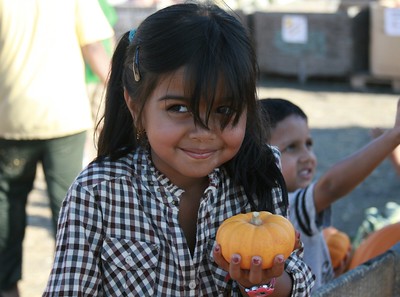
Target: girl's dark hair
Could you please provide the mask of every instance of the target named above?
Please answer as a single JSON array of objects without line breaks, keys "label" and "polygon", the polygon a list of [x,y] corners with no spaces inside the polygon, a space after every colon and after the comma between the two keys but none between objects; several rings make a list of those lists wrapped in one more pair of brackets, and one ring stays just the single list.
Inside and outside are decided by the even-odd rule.
[{"label": "girl's dark hair", "polygon": [[283,121],[287,117],[292,115],[296,115],[308,121],[308,118],[304,111],[298,106],[288,100],[280,98],[265,98],[259,100],[261,105],[264,117],[267,117],[271,128],[275,128],[279,122]]},{"label": "girl's dark hair", "polygon": [[[281,172],[277,166],[271,148],[264,144],[267,132],[263,124],[256,94],[256,85],[258,74],[256,58],[248,32],[238,18],[211,3],[184,3],[167,7],[149,16],[140,24],[132,40],[130,32],[126,32],[120,40],[113,56],[110,77],[107,89],[104,115],[99,124],[103,124],[98,143],[98,158],[109,157],[114,160],[128,153],[140,145],[136,138],[136,133],[142,127],[136,127],[124,100],[124,87],[138,108],[138,118],[134,121],[139,124],[143,108],[147,99],[162,78],[181,68],[185,70],[185,96],[191,100],[190,107],[196,124],[207,128],[211,109],[216,98],[217,90],[223,90],[225,96],[231,98],[231,109],[234,113],[221,122],[222,129],[232,120],[235,126],[243,112],[247,112],[247,129],[241,149],[233,159],[224,165],[234,181],[243,186],[253,209],[273,211],[271,191],[274,187],[281,187],[287,205],[287,195]],[[205,117],[201,117],[199,110],[200,103],[205,101],[207,108]],[[133,67],[140,75],[140,81],[135,81]]]}]

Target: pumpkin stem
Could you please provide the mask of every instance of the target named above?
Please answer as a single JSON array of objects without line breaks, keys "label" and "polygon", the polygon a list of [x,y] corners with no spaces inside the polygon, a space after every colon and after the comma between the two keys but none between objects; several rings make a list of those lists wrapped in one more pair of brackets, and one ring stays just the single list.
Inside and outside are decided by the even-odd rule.
[{"label": "pumpkin stem", "polygon": [[252,217],[250,223],[257,226],[263,225],[261,224],[263,223],[259,216],[260,213],[258,212],[252,212]]}]

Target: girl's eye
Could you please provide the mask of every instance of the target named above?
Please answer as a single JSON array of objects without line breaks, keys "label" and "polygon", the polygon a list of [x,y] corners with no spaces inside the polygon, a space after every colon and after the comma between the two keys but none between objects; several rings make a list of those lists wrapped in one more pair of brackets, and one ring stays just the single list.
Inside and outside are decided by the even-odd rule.
[{"label": "girl's eye", "polygon": [[167,108],[168,111],[171,112],[181,113],[185,113],[189,111],[188,107],[186,105],[174,104],[176,105],[172,105]]},{"label": "girl's eye", "polygon": [[229,116],[233,114],[234,114],[234,110],[231,107],[227,106],[221,106],[217,108],[217,113],[221,114],[225,116]]}]

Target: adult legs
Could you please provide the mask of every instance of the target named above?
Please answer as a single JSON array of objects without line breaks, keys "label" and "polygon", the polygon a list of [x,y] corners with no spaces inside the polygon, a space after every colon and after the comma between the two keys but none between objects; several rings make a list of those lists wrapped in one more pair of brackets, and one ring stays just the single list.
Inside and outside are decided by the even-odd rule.
[{"label": "adult legs", "polygon": [[26,223],[26,206],[28,194],[32,191],[38,161],[41,160],[45,175],[53,218],[53,223],[56,228],[59,210],[62,202],[70,185],[82,168],[83,149],[86,136],[85,132],[74,135],[50,140],[19,141],[5,140],[0,139],[0,295],[7,296],[18,296],[17,282],[22,278],[22,245],[25,233]]},{"label": "adult legs", "polygon": [[22,277],[22,244],[25,233],[26,221],[26,210],[27,196],[32,189],[36,171],[36,167],[39,157],[40,143],[35,141],[18,141],[1,139],[0,142],[0,291],[13,291],[18,297],[18,292],[16,284]]},{"label": "adult legs", "polygon": [[45,177],[52,215],[54,230],[56,231],[58,217],[61,205],[71,184],[82,169],[82,163],[86,136],[86,132],[81,133],[65,137],[49,140],[47,141],[45,151],[43,155],[42,164]]},{"label": "adult legs", "polygon": [[32,191],[38,161],[41,160],[45,175],[52,213],[54,226],[56,226],[59,210],[62,202],[70,185],[82,168],[83,150],[86,136],[85,132],[74,135],[50,140],[20,141],[0,140],[0,296],[18,296],[17,282],[22,278],[22,245],[25,233],[26,223],[26,206],[28,194]]}]

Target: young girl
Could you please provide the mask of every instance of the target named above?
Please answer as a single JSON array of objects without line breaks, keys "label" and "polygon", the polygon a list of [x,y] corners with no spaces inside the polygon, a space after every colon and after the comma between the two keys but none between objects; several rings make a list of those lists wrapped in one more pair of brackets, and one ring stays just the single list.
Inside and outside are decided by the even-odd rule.
[{"label": "young girl", "polygon": [[265,210],[287,216],[287,194],[282,176],[273,151],[263,143],[267,132],[263,130],[256,97],[256,58],[247,32],[237,19],[213,4],[187,4],[169,6],[148,17],[136,31],[127,32],[119,42],[113,57],[102,129],[98,144],[98,158],[79,175],[67,194],[60,217],[55,260],[44,296],[238,296],[257,293],[266,295],[275,289],[274,296],[308,296],[314,282],[312,273],[300,258],[303,249],[297,247],[287,260],[277,254],[272,269],[260,270],[262,259],[255,254],[251,270],[240,270],[240,255],[234,255],[230,265],[222,258],[220,246],[215,243],[216,231],[222,222],[233,215],[254,210]]},{"label": "young girl", "polygon": [[350,156],[335,164],[317,180],[313,180],[316,172],[317,158],[313,151],[313,141],[308,124],[307,116],[300,107],[287,100],[278,98],[260,99],[263,111],[268,115],[270,125],[272,129],[269,143],[277,147],[281,153],[282,170],[289,194],[290,214],[290,220],[299,231],[304,245],[304,260],[312,269],[316,277],[315,289],[333,279],[338,274],[344,271],[349,258],[343,260],[341,265],[334,271],[330,258],[328,249],[322,233],[322,228],[331,225],[331,204],[343,197],[351,191],[369,175],[400,143],[400,101],[399,99],[394,127]]}]

